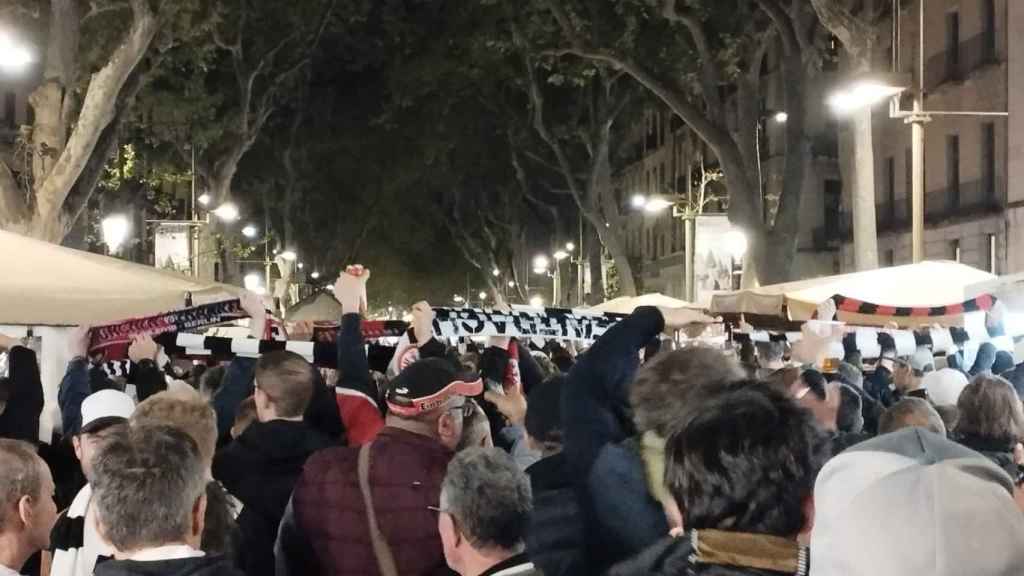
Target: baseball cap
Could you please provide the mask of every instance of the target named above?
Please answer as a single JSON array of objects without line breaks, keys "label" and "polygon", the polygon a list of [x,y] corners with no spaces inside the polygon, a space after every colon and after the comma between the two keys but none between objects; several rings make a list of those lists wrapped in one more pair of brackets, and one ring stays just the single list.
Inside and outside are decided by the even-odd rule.
[{"label": "baseball cap", "polygon": [[391,412],[401,416],[410,417],[429,412],[442,406],[455,396],[476,396],[483,393],[483,383],[479,375],[472,373],[459,373],[448,361],[438,358],[427,358],[413,363],[400,372],[389,384],[387,395],[387,404]]},{"label": "baseball cap", "polygon": [[937,406],[956,405],[962,391],[969,383],[967,377],[960,371],[950,368],[944,368],[925,375],[922,380],[922,384],[928,393],[928,398]]},{"label": "baseball cap", "polygon": [[815,485],[815,522],[811,537],[811,576],[841,574],[845,576],[903,576],[907,574],[992,576],[1017,575],[1024,564],[1024,517],[1013,501],[1013,480],[985,457],[943,437],[920,428],[907,428],[858,444],[831,460],[822,470]]},{"label": "baseball cap", "polygon": [[934,356],[928,348],[919,347],[911,357],[910,355],[909,363],[912,369],[918,372],[930,372],[934,370]]},{"label": "baseball cap", "polygon": [[81,405],[82,422],[81,433],[95,433],[114,424],[126,421],[134,412],[135,404],[131,397],[121,391],[110,389],[104,389],[96,392],[88,396]]}]

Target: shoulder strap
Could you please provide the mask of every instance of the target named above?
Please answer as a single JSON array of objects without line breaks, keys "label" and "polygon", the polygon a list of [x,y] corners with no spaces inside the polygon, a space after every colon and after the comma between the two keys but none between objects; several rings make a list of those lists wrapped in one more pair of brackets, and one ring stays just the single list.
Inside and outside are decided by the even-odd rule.
[{"label": "shoulder strap", "polygon": [[378,566],[381,576],[398,576],[395,560],[389,546],[380,530],[376,516],[369,483],[370,449],[373,443],[369,442],[361,446],[358,458],[358,477],[366,511],[369,528],[369,532]]}]

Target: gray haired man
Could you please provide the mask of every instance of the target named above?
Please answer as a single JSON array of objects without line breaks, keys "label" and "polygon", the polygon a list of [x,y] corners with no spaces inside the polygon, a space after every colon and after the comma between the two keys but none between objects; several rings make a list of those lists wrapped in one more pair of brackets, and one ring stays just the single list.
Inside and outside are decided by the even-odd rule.
[{"label": "gray haired man", "polygon": [[34,447],[23,441],[0,439],[0,576],[15,576],[30,556],[49,545],[49,533],[57,519],[57,510],[53,499],[54,485],[49,469],[36,454]]},{"label": "gray haired man", "polygon": [[540,573],[529,560],[525,552],[525,537],[532,505],[532,495],[529,480],[507,453],[495,448],[471,448],[460,453],[449,463],[441,491],[438,524],[445,557],[449,567],[463,576],[532,576]]},{"label": "gray haired man", "polygon": [[199,548],[203,530],[206,505],[206,467],[195,441],[183,431],[163,425],[131,426],[126,434],[111,439],[102,449],[94,465],[94,496],[99,534],[115,551],[113,560],[97,564],[95,576],[235,576],[240,575],[223,556],[206,556]]}]

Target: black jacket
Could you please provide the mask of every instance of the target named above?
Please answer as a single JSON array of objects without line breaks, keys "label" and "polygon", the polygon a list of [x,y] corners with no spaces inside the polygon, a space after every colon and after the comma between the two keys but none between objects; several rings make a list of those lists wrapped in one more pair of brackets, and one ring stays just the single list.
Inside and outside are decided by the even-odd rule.
[{"label": "black jacket", "polygon": [[690,562],[694,551],[688,534],[678,538],[668,537],[662,539],[636,556],[613,567],[607,572],[605,576],[781,576],[786,573],[750,568],[716,565],[695,565]]},{"label": "black jacket", "polygon": [[243,508],[238,520],[241,539],[238,549],[239,566],[250,576],[274,574],[273,549],[278,527],[297,480],[308,457],[315,452],[332,445],[331,441],[304,422],[275,420],[253,423],[242,435],[216,455],[213,464],[213,476],[234,496],[242,502]]},{"label": "black jacket", "polygon": [[575,489],[567,468],[565,458],[561,453],[542,459],[525,470],[531,481],[533,508],[527,539],[527,550],[531,559],[545,576],[570,576],[589,573],[586,562],[584,524]]},{"label": "black jacket", "polygon": [[94,572],[95,576],[243,576],[230,563],[224,556],[205,556],[201,557],[156,561],[110,560],[97,565]]},{"label": "black jacket", "polygon": [[892,372],[883,366],[878,366],[871,374],[865,377],[864,382],[864,390],[885,408],[889,407],[895,402],[894,393],[891,387],[892,381]]},{"label": "black jacket", "polygon": [[1014,456],[1014,444],[989,439],[967,434],[958,434],[954,436],[958,443],[983,455],[1006,472],[1016,482],[1022,471],[1021,467],[1017,465]]},{"label": "black jacket", "polygon": [[21,346],[15,346],[9,350],[9,374],[11,389],[3,414],[0,414],[0,438],[23,440],[34,445],[39,444],[39,423],[44,401],[39,368],[34,350]]}]

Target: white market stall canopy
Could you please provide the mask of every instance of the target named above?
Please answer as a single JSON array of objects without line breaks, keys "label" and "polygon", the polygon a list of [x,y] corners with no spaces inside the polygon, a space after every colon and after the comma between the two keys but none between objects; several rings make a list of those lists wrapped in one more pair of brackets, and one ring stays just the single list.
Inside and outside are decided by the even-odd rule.
[{"label": "white market stall canopy", "polygon": [[[965,289],[969,286],[997,279],[993,274],[958,263],[945,261],[929,261],[921,263],[799,281],[719,294],[712,297],[711,314],[748,314],[781,317],[788,313],[788,320],[804,321],[812,318],[819,304],[837,295],[883,306],[906,308],[935,307],[961,303],[966,300]],[[900,317],[853,313],[839,310],[837,320],[853,324],[882,326],[894,322],[903,327],[933,324],[960,324],[962,315],[919,317]]]},{"label": "white market stall canopy", "polygon": [[966,286],[963,298],[966,300],[986,294],[990,294],[998,299],[1011,311],[1019,313],[1024,311],[1024,273],[997,277]]},{"label": "white market stall canopy", "polygon": [[319,292],[308,297],[297,303],[287,310],[286,317],[287,322],[338,322],[342,315],[342,308],[331,292]]},{"label": "white market stall canopy", "polygon": [[588,311],[596,313],[607,313],[630,314],[638,307],[645,306],[651,306],[669,308],[688,308],[697,309],[701,307],[686,301],[677,299],[658,293],[650,293],[635,297],[623,296],[605,302],[588,309]]},{"label": "white market stall canopy", "polygon": [[71,249],[0,230],[0,325],[61,326],[85,324],[94,325],[137,317],[148,316],[185,308],[187,295],[191,293],[194,305],[239,297],[242,289],[228,285],[199,281],[176,273],[105,256]]}]

